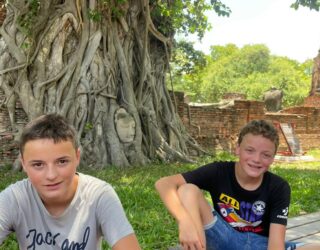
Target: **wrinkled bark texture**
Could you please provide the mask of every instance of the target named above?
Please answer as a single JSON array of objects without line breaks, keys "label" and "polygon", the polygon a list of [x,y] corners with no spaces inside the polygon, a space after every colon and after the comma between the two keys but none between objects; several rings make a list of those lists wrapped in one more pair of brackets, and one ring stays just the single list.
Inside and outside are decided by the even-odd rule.
[{"label": "wrinkled bark texture", "polygon": [[[171,38],[163,36],[156,28],[152,22],[149,11],[149,2],[142,0],[129,0],[121,4],[116,4],[117,1],[71,0],[66,1],[50,0],[41,0],[40,5],[35,7],[31,5],[33,1],[11,0],[6,5],[7,14],[0,30],[0,87],[6,97],[4,105],[8,110],[12,127],[16,131],[22,130],[15,122],[15,107],[18,99],[29,120],[45,113],[57,112],[67,117],[77,130],[82,149],[83,163],[94,168],[98,168],[113,165],[117,166],[144,165],[154,159],[160,159],[164,161],[188,161],[189,146],[198,147],[185,131],[176,113],[165,83],[165,75],[168,70],[168,60]],[[128,112],[123,117],[135,125],[130,128],[134,134],[122,140],[119,136],[115,120],[115,114],[120,108]],[[117,119],[122,119],[122,111]]]}]

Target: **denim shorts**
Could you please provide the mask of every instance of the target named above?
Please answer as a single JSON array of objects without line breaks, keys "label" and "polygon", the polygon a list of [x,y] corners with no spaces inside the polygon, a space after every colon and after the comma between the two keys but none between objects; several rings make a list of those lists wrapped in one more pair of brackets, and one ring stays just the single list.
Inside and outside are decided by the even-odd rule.
[{"label": "denim shorts", "polygon": [[[231,227],[227,222],[222,219],[220,215],[213,211],[214,218],[215,218],[213,222],[209,224],[204,227],[205,230],[207,250],[258,250],[267,250],[268,246],[268,238],[254,233],[248,232],[239,232]],[[289,242],[285,242],[285,250],[293,250],[302,245],[301,243]]]}]

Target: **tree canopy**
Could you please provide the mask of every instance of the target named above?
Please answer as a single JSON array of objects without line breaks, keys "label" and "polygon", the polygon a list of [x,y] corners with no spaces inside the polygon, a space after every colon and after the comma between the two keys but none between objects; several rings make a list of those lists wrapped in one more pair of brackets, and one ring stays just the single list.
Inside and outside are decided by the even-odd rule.
[{"label": "tree canopy", "polygon": [[233,44],[229,44],[225,46],[212,46],[210,55],[205,56],[207,64],[203,64],[190,73],[186,72],[175,79],[175,88],[186,92],[190,97],[192,101],[203,102],[219,102],[225,93],[235,92],[245,94],[248,99],[257,100],[262,100],[264,92],[274,87],[284,90],[283,106],[288,106],[301,104],[308,93],[310,86],[310,80],[312,68],[312,60],[308,60],[302,64],[294,60],[285,57],[273,56],[265,45],[260,44],[250,45],[246,45],[240,48]]}]

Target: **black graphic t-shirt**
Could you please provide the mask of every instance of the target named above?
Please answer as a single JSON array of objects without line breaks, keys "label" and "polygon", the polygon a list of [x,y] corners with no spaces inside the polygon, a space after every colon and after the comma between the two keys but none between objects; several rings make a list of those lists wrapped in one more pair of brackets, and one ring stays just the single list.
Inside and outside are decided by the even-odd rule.
[{"label": "black graphic t-shirt", "polygon": [[266,236],[268,236],[270,223],[287,225],[288,210],[290,201],[290,188],[287,182],[280,177],[270,172],[265,172],[262,183],[256,190],[250,191],[243,189],[238,183],[235,176],[235,162],[214,162],[191,171],[182,174],[187,183],[191,183],[196,185],[201,189],[208,191],[211,196],[214,208],[221,216],[228,223],[235,229],[241,232],[251,232]]}]

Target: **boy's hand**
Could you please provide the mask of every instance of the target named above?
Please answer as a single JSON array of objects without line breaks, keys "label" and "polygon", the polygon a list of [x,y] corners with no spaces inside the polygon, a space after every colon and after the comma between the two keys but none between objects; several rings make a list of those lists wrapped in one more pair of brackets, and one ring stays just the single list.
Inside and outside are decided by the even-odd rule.
[{"label": "boy's hand", "polygon": [[180,222],[179,223],[179,239],[180,243],[184,250],[201,250],[205,249],[204,244],[204,243],[201,239],[200,235],[191,219],[186,219]]}]

